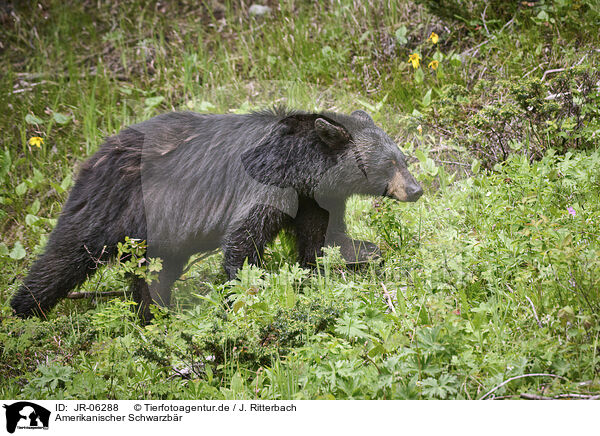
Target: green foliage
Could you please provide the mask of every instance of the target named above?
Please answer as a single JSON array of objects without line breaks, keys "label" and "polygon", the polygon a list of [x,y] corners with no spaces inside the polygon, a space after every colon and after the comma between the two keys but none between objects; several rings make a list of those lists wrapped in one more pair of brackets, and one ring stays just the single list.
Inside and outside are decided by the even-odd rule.
[{"label": "green foliage", "polygon": [[600,9],[596,0],[541,0],[535,3],[535,7],[531,11],[530,19],[538,26],[553,27],[561,28],[561,31],[578,34],[592,29],[600,23]]},{"label": "green foliage", "polygon": [[[600,182],[597,169],[600,165],[600,153],[558,155],[551,151],[538,163],[530,164],[525,156],[513,156],[496,174],[463,180],[437,200],[447,211],[434,226],[441,234],[431,241],[427,235],[428,222],[421,223],[420,244],[415,244],[416,235],[403,235],[403,228],[410,227],[417,217],[408,210],[388,201],[372,211],[372,224],[378,228],[389,248],[398,253],[414,257],[419,253],[425,256],[421,261],[434,271],[437,265],[450,274],[430,274],[429,280],[437,279],[430,285],[439,288],[456,289],[459,284],[471,292],[477,289],[498,289],[500,285],[526,294],[539,304],[552,308],[573,303],[587,310],[591,316],[599,309],[600,264],[596,260],[600,246],[597,239],[598,223],[593,218],[600,196]],[[443,235],[459,242],[455,249],[436,252],[434,241]],[[414,243],[404,244],[405,239]],[[451,196],[453,200],[442,200]]]},{"label": "green foliage", "polygon": [[433,14],[444,20],[456,21],[463,22],[472,27],[482,25],[485,19],[486,25],[491,26],[496,25],[501,25],[511,19],[520,7],[520,2],[497,0],[486,1],[460,0],[417,0],[422,4]]},{"label": "green foliage", "polygon": [[37,368],[41,376],[32,379],[23,391],[33,397],[37,397],[41,393],[45,396],[52,396],[56,395],[65,388],[67,383],[71,381],[74,371],[71,367],[65,366],[47,366],[43,365]]},{"label": "green foliage", "polygon": [[[600,78],[600,72],[577,66],[545,83],[536,78],[512,82],[503,81],[494,84],[483,81],[477,83],[474,96],[464,88],[456,85],[447,87],[443,94],[439,109],[431,109],[429,118],[433,129],[451,127],[454,141],[460,142],[489,169],[515,152],[531,159],[540,159],[549,148],[564,153],[570,149],[595,149],[600,131],[600,94],[596,85]],[[479,92],[485,92],[486,100],[491,98],[491,104],[476,100]]]},{"label": "green foliage", "polygon": [[452,21],[464,24],[472,31],[481,30],[488,32],[503,26],[512,19],[525,23],[532,22],[539,26],[560,29],[561,32],[566,32],[580,34],[584,31],[594,29],[600,22],[600,10],[595,0],[539,0],[528,2],[507,1],[499,0],[480,1],[474,0],[418,0],[418,3],[422,4],[433,14],[445,21]]},{"label": "green foliage", "polygon": [[124,242],[119,242],[117,246],[117,253],[118,273],[121,277],[132,276],[143,278],[148,283],[158,278],[158,273],[162,268],[162,260],[159,258],[146,258],[146,251],[147,247],[145,241],[126,236]]}]

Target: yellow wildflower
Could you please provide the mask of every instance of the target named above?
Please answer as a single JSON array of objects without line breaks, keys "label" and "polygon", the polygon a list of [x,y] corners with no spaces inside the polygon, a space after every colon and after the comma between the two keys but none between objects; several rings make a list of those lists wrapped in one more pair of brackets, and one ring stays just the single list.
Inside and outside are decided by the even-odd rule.
[{"label": "yellow wildflower", "polygon": [[29,144],[32,146],[36,146],[36,147],[40,148],[44,141],[43,138],[35,136],[36,137],[31,137],[29,140]]},{"label": "yellow wildflower", "polygon": [[422,126],[420,125],[418,125],[417,130],[420,136],[422,133]]},{"label": "yellow wildflower", "polygon": [[439,64],[440,63],[436,60],[432,60],[428,65],[428,67],[434,70],[436,70],[438,68]]},{"label": "yellow wildflower", "polygon": [[419,54],[418,53],[414,53],[409,56],[409,62],[412,63],[413,68],[416,69],[419,67],[420,62],[421,58]]},{"label": "yellow wildflower", "polygon": [[439,39],[439,36],[434,32],[433,31],[428,39],[429,41],[430,39],[433,44],[437,44]]}]

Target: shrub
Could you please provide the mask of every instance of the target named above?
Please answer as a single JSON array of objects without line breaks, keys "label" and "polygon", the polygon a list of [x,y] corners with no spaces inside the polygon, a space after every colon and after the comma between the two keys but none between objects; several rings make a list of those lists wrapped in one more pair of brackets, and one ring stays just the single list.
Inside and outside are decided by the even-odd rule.
[{"label": "shrub", "polygon": [[470,93],[461,85],[452,85],[444,89],[440,104],[430,110],[428,120],[430,127],[447,138],[463,145],[489,169],[497,163],[506,160],[509,155],[515,153],[523,154],[531,160],[539,160],[547,150],[553,149],[562,154],[572,149],[594,149],[600,129],[600,94],[597,84],[600,80],[600,71],[581,67],[569,70],[547,82],[535,77],[519,82],[499,81],[495,83],[483,81],[478,83]]}]

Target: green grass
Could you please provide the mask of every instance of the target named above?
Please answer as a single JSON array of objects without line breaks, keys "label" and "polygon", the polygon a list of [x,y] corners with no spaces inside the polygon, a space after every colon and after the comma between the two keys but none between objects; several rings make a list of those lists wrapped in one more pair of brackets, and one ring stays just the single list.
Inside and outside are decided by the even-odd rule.
[{"label": "green grass", "polygon": [[[0,98],[0,352],[0,398],[206,398],[229,399],[342,398],[387,399],[481,398],[505,380],[519,376],[486,397],[517,398],[524,393],[547,396],[599,394],[600,222],[599,90],[580,89],[586,74],[597,71],[599,10],[593,1],[536,2],[534,7],[522,6],[515,16],[483,21],[477,12],[461,23],[434,16],[415,2],[333,0],[325,2],[286,1],[264,18],[249,18],[241,2],[202,2],[154,3],[40,2],[1,12]],[[346,219],[353,237],[374,240],[383,250],[383,261],[356,272],[344,268],[335,251],[322,258],[322,269],[313,272],[296,267],[292,241],[283,235],[267,249],[262,268],[245,268],[236,282],[226,283],[219,253],[195,264],[175,286],[173,309],[157,313],[152,325],[140,328],[126,298],[62,301],[45,321],[13,318],[8,302],[51,232],[79,165],[108,136],[131,124],[169,110],[243,112],[276,104],[312,110],[366,110],[416,160],[411,167],[427,190],[417,204],[402,204],[380,199],[351,198]],[[114,264],[82,286],[84,291],[125,291],[126,285]],[[556,69],[564,69],[573,88],[555,102],[544,98],[561,83]],[[536,97],[536,79],[547,88],[535,116],[527,108]],[[423,57],[417,74],[407,59],[415,51]],[[508,156],[490,156],[500,145],[511,143]],[[35,135],[45,139],[40,149],[27,143]],[[391,294],[395,314],[384,300],[384,289]],[[437,46],[427,40],[433,30],[441,36]],[[585,114],[585,125],[577,126],[576,109]],[[395,38],[400,26],[406,26],[405,41]],[[436,72],[427,66],[435,58],[441,62]]]}]

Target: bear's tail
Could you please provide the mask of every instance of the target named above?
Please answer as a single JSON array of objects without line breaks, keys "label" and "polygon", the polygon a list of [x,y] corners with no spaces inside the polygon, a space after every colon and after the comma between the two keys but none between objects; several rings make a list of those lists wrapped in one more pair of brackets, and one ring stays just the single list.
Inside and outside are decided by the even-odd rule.
[{"label": "bear's tail", "polygon": [[95,272],[95,266],[89,253],[78,256],[70,256],[63,250],[58,251],[48,249],[33,265],[23,284],[12,298],[10,304],[17,316],[24,318],[34,316],[45,318],[47,312],[54,307],[59,300],[67,296],[70,290],[84,282],[88,276]]}]

